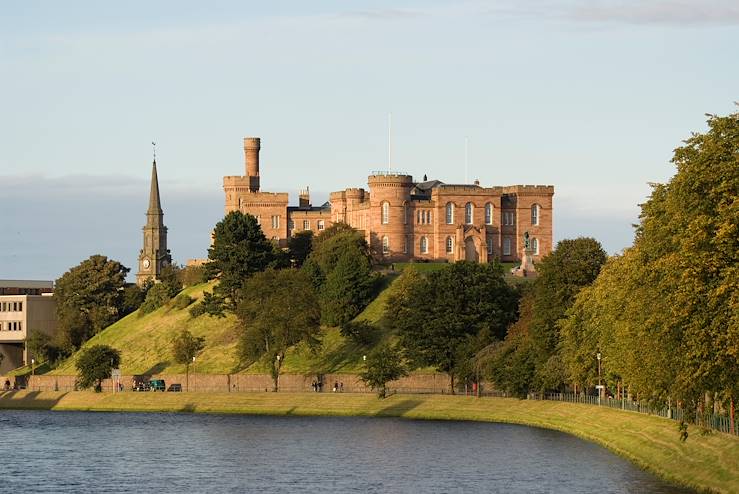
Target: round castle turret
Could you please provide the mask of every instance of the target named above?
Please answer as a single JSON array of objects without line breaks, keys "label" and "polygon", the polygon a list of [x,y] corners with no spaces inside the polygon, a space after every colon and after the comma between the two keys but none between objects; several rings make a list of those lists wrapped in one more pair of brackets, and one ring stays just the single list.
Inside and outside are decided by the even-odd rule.
[{"label": "round castle turret", "polygon": [[[413,186],[413,176],[397,172],[375,172],[367,178],[370,191],[371,219],[370,217],[371,233],[370,240],[373,248],[377,252],[383,252],[383,238],[386,237],[389,245],[389,252],[385,252],[385,257],[392,259],[404,257],[403,252],[407,234],[411,228],[412,218],[408,217],[410,213],[409,205],[411,197],[410,193]],[[387,211],[386,217],[383,209]]]}]

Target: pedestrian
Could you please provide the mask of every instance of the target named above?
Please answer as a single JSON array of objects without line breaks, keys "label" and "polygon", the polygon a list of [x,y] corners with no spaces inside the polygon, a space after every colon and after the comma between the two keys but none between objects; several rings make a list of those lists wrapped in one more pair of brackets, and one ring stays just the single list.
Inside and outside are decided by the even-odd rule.
[{"label": "pedestrian", "polygon": [[5,391],[10,390],[10,386],[11,384],[9,380],[10,379],[6,379],[5,383],[4,384],[4,389],[7,390]]},{"label": "pedestrian", "polygon": [[343,392],[343,388],[344,388],[343,382],[340,382],[339,384],[339,388],[340,392]]}]

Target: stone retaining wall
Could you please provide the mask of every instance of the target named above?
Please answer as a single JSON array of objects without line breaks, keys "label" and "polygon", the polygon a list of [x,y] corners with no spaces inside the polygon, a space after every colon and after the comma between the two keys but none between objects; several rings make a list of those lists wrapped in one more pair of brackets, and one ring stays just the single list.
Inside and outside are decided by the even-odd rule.
[{"label": "stone retaining wall", "polygon": [[[167,386],[174,383],[180,383],[184,391],[205,392],[258,392],[271,391],[273,385],[271,376],[267,374],[233,374],[229,375],[213,374],[189,374],[189,380],[185,374],[153,374],[150,379],[163,379]],[[326,374],[319,376],[314,375],[282,374],[279,380],[279,389],[283,391],[300,392],[313,391],[312,383],[322,381],[321,392],[332,392],[334,385],[338,383],[344,392],[370,392],[357,374]],[[430,393],[443,394],[449,392],[449,379],[446,374],[434,373],[430,374],[413,374],[387,384],[390,390],[403,393]],[[27,378],[27,385],[22,378],[18,378],[18,386],[37,391],[71,391],[75,389],[76,376],[37,375]],[[123,375],[120,381],[125,391],[131,391],[133,375]],[[110,392],[113,388],[113,382],[109,379],[103,382],[103,390]],[[11,389],[16,383],[16,378],[9,377]],[[6,378],[0,376],[0,388],[4,385]]]}]

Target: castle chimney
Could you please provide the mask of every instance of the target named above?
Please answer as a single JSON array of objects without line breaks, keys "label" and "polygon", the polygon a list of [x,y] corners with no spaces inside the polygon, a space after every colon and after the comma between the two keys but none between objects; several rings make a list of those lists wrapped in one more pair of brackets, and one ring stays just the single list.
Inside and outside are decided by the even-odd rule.
[{"label": "castle chimney", "polygon": [[243,141],[244,147],[246,171],[247,178],[249,176],[250,189],[255,192],[259,190],[259,162],[260,142],[260,138],[256,137],[246,137]]},{"label": "castle chimney", "polygon": [[310,208],[311,205],[310,202],[309,188],[307,186],[305,190],[301,190],[299,194],[299,207],[302,208]]}]

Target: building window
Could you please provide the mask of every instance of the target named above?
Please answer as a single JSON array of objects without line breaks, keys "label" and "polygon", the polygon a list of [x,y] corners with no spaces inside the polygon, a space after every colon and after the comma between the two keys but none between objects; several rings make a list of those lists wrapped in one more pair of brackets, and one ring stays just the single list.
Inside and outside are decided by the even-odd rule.
[{"label": "building window", "polygon": [[325,225],[324,220],[318,220],[317,225],[317,227],[318,231],[322,231],[325,229]]},{"label": "building window", "polygon": [[472,224],[473,222],[473,204],[469,201],[465,206],[465,223],[468,224]]},{"label": "building window", "polygon": [[405,235],[404,240],[403,252],[406,254],[408,253],[409,240],[407,236],[406,237]]},{"label": "building window", "polygon": [[485,222],[488,226],[493,224],[493,206],[490,202],[485,205]]},{"label": "building window", "polygon": [[507,256],[511,255],[511,241],[510,237],[504,237],[503,242],[503,256]]},{"label": "building window", "polygon": [[257,224],[261,226],[261,215],[256,215],[256,218]]},{"label": "building window", "polygon": [[409,210],[408,212],[408,207],[407,203],[404,203],[403,206],[403,223],[406,224],[408,223],[408,216]]},{"label": "building window", "polygon": [[421,224],[421,211],[419,210],[416,215],[416,220],[417,224]]},{"label": "building window", "polygon": [[288,226],[289,230],[293,230],[295,229],[295,225],[293,220],[289,220],[288,222]]},{"label": "building window", "polygon": [[513,226],[515,223],[515,219],[514,212],[510,211],[508,211],[503,213],[503,224],[506,226]]},{"label": "building window", "polygon": [[531,248],[533,252],[534,255],[539,255],[539,247],[538,240],[537,238],[533,238],[531,241]]},{"label": "building window", "polygon": [[305,230],[307,231],[311,229],[310,226],[310,221],[308,220],[304,220],[303,223],[303,230]]},{"label": "building window", "polygon": [[534,225],[538,225],[539,223],[539,208],[540,208],[538,204],[534,204],[531,208],[531,224]]},{"label": "building window", "polygon": [[280,221],[280,217],[276,215],[274,215],[271,217],[272,227],[274,229],[278,229],[279,227]]},{"label": "building window", "polygon": [[389,222],[389,203],[387,202],[383,202],[381,206],[381,223],[384,224],[388,224]]},{"label": "building window", "polygon": [[453,224],[454,222],[454,204],[452,203],[447,203],[446,206],[446,224]]},{"label": "building window", "polygon": [[453,253],[453,248],[454,242],[452,237],[450,235],[446,240],[446,250],[447,254],[449,254]]},{"label": "building window", "polygon": [[425,236],[420,238],[420,251],[423,255],[424,254],[428,253],[428,241],[426,237]]},{"label": "building window", "polygon": [[389,239],[387,236],[383,236],[382,241],[382,248],[383,254],[388,254],[390,251],[389,243]]},{"label": "building window", "polygon": [[493,245],[494,241],[494,237],[492,235],[488,235],[486,238],[487,246],[487,253],[491,256],[494,252]]}]

